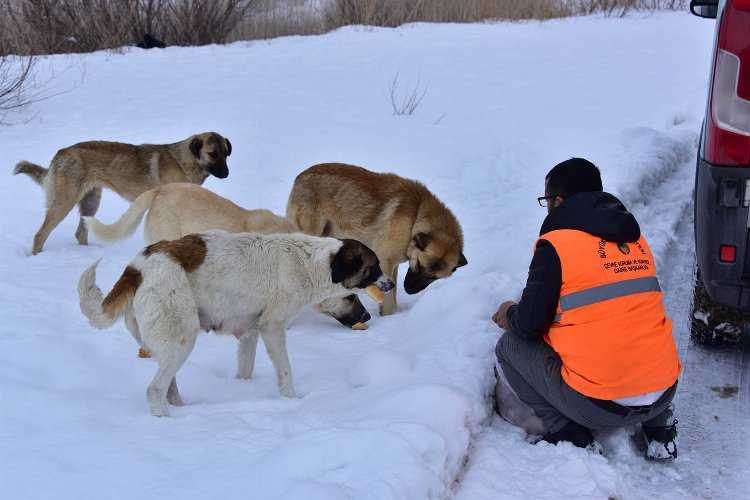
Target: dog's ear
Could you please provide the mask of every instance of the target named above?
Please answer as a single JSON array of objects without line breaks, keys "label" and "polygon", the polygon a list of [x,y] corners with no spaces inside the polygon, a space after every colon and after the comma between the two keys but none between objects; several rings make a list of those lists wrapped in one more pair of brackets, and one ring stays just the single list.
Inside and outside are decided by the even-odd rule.
[{"label": "dog's ear", "polygon": [[431,234],[423,232],[418,232],[413,238],[415,245],[420,251],[424,251],[427,247],[432,239]]},{"label": "dog's ear", "polygon": [[341,252],[337,252],[336,254],[332,256],[331,263],[331,274],[332,282],[337,284],[342,282],[346,277],[345,267],[344,260],[341,255]]},{"label": "dog's ear", "polygon": [[232,145],[229,139],[227,138],[223,139],[225,140],[227,153],[226,154],[227,157],[231,155],[232,151]]},{"label": "dog's ear", "polygon": [[203,143],[201,139],[197,137],[194,137],[191,141],[189,145],[189,148],[191,152],[196,158],[200,158],[200,151],[203,145]]},{"label": "dog's ear", "polygon": [[468,261],[467,260],[462,251],[461,255],[460,253],[459,261],[457,267],[462,267],[467,265],[468,263]]},{"label": "dog's ear", "polygon": [[356,245],[350,240],[343,240],[343,245],[331,258],[331,275],[333,283],[341,283],[348,278],[354,276],[362,268],[363,262],[361,252],[357,251]]}]

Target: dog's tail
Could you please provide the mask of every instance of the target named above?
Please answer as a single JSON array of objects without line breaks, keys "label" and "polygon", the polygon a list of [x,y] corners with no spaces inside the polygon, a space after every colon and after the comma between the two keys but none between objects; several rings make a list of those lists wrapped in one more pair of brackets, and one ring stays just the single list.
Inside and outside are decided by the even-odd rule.
[{"label": "dog's tail", "polygon": [[145,192],[135,199],[125,213],[114,223],[109,225],[104,224],[94,217],[82,217],[86,225],[90,231],[103,241],[112,243],[123,239],[133,234],[140,223],[145,213],[149,210],[154,199],[157,193],[157,189],[153,189]]},{"label": "dog's tail", "polygon": [[103,297],[102,291],[96,284],[96,269],[99,259],[83,272],[79,280],[78,289],[80,309],[88,319],[91,325],[98,329],[107,329],[122,315],[126,307],[130,305],[136,292],[142,281],[142,273],[134,267],[128,266],[107,296]]},{"label": "dog's tail", "polygon": [[35,183],[41,186],[48,172],[48,170],[36,164],[26,161],[22,161],[17,163],[13,171],[13,175],[24,174],[28,175]]}]

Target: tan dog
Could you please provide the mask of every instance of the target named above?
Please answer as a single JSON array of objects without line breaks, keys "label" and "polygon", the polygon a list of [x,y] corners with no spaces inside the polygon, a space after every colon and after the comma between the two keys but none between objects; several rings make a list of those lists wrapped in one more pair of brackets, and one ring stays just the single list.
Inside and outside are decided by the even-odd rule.
[{"label": "tan dog", "polygon": [[104,241],[113,242],[121,240],[133,233],[147,211],[144,236],[147,243],[154,243],[163,240],[173,240],[189,234],[219,229],[232,233],[251,232],[267,234],[276,233],[291,233],[299,231],[292,222],[265,209],[247,210],[205,188],[190,183],[171,183],[145,192],[136,198],[125,213],[113,224],[107,226],[94,217],[83,217],[86,227],[98,238]]},{"label": "tan dog", "polygon": [[[145,239],[148,244],[164,240],[175,240],[187,235],[217,229],[233,233],[248,232],[266,234],[300,232],[291,221],[268,210],[247,210],[220,196],[200,186],[184,183],[173,183],[147,191],[136,198],[126,212],[114,224],[105,225],[93,217],[83,217],[86,226],[96,237],[109,242],[121,240],[134,232],[146,212]],[[348,327],[369,321],[370,316],[355,294],[344,298],[326,301],[320,309]],[[142,350],[140,355],[147,358],[147,352]]]},{"label": "tan dog", "polygon": [[[149,189],[172,182],[184,182],[202,184],[210,174],[223,179],[229,175],[226,160],[232,149],[230,141],[212,131],[192,136],[180,142],[164,145],[134,145],[112,142],[96,141],[80,143],[58,151],[47,169],[33,163],[22,161],[16,165],[13,174],[25,173],[45,190],[47,208],[45,218],[34,238],[32,254],[40,253],[50,233],[78,203],[81,217],[95,215],[100,203],[102,188],[106,187],[130,201]],[[81,245],[87,244],[87,231],[82,218],[75,235]]]},{"label": "tan dog", "polygon": [[[395,283],[397,278],[397,265],[408,260],[409,268],[403,284],[407,294],[417,293],[436,280],[450,276],[459,267],[466,265],[467,261],[463,254],[463,239],[461,227],[452,212],[422,184],[391,174],[374,173],[360,167],[341,164],[321,164],[309,168],[297,176],[287,206],[287,217],[308,234],[356,239],[374,250],[379,259],[384,273]],[[381,314],[388,315],[397,311],[395,288],[386,295],[380,307]]]}]

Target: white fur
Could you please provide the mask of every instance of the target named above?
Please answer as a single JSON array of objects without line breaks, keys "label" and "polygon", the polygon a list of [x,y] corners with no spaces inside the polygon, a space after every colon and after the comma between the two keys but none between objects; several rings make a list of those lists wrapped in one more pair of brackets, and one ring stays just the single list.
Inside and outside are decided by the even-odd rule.
[{"label": "white fur", "polygon": [[168,415],[168,403],[182,404],[174,377],[190,353],[200,329],[235,335],[239,340],[237,377],[245,379],[252,377],[257,339],[262,338],[277,374],[279,391],[286,397],[296,397],[285,339],[285,324],[305,307],[331,297],[344,296],[352,292],[331,279],[331,259],[343,244],[337,239],[316,237],[299,234],[263,235],[245,233],[233,234],[213,230],[199,236],[206,242],[207,252],[204,262],[189,274],[167,254],[154,253],[147,257],[139,255],[129,265],[141,272],[142,281],[131,301],[111,319],[101,311],[102,294],[95,282],[95,263],[82,274],[79,284],[79,297],[82,311],[96,328],[108,328],[118,316],[124,314],[127,326],[135,338],[150,350],[160,368],[146,391],[151,413],[157,416]]}]

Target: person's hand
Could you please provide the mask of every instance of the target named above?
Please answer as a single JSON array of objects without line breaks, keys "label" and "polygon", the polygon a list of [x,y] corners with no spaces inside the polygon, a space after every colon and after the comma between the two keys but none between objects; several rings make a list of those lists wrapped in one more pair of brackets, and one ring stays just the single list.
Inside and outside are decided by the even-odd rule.
[{"label": "person's hand", "polygon": [[499,327],[505,330],[509,329],[507,314],[508,309],[517,303],[510,301],[504,301],[499,307],[492,317],[492,321],[496,323]]}]

